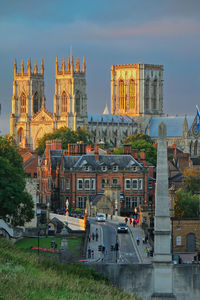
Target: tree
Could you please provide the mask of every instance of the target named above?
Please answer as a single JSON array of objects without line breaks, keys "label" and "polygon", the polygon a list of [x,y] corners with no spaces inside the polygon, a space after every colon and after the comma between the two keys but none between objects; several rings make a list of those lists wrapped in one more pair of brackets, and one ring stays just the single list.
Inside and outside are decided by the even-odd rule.
[{"label": "tree", "polygon": [[[124,142],[126,144],[131,144],[131,148],[133,149],[137,149],[139,153],[142,149],[144,149],[146,154],[146,159],[147,161],[152,163],[155,167],[156,166],[157,158],[157,150],[155,146],[153,145],[153,141],[148,135],[142,134],[134,134],[125,139]],[[115,148],[114,150],[114,154],[122,154],[123,152],[122,147],[120,148]]]},{"label": "tree", "polygon": [[184,171],[184,175],[183,184],[184,190],[187,192],[191,192],[192,194],[199,193],[200,191],[200,172],[199,170],[191,169],[186,168]]},{"label": "tree", "polygon": [[11,217],[12,223],[14,225],[24,225],[25,222],[29,222],[33,218],[34,214],[33,208],[34,206],[32,198],[25,190],[25,174],[23,168],[22,158],[18,153],[18,149],[16,144],[13,138],[8,136],[2,137],[0,135],[0,218],[6,219],[7,216]]},{"label": "tree", "polygon": [[60,139],[62,142],[62,147],[63,149],[67,149],[69,143],[75,143],[81,141],[82,141],[86,144],[91,144],[90,137],[89,133],[85,130],[83,128],[79,128],[75,131],[73,131],[70,129],[65,127],[61,127],[63,128],[57,129],[52,133],[45,134],[38,142],[38,144],[37,151],[39,155],[42,155],[44,153],[45,149],[45,144],[47,140],[49,140]]},{"label": "tree", "polygon": [[175,217],[180,218],[193,218],[198,217],[199,209],[199,202],[198,195],[193,195],[191,192],[187,192],[182,189],[179,189],[175,194],[175,203],[174,207]]}]

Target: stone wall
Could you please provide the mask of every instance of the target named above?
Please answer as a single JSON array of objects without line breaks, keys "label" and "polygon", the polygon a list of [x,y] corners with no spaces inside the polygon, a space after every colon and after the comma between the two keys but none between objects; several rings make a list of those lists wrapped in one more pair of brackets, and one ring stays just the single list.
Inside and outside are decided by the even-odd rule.
[{"label": "stone wall", "polygon": [[[94,268],[96,271],[101,273],[109,278],[112,283],[122,289],[130,293],[135,293],[139,296],[144,300],[151,299],[151,295],[153,294],[153,266],[150,264],[136,264],[132,265],[112,264],[94,264],[89,266]],[[173,265],[173,292],[177,300],[200,300],[200,265],[193,265],[189,264],[187,265]]]}]

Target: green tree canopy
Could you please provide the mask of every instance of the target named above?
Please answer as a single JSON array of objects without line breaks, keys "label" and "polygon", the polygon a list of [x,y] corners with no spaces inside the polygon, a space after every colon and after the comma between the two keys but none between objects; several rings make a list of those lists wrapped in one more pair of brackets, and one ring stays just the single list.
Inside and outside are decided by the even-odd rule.
[{"label": "green tree canopy", "polygon": [[65,127],[61,127],[63,128],[57,129],[52,133],[45,134],[38,142],[38,144],[37,151],[39,155],[42,155],[44,153],[45,149],[45,144],[47,140],[49,140],[60,139],[62,142],[62,148],[67,150],[68,144],[77,142],[82,141],[86,144],[91,144],[91,142],[89,132],[88,132],[82,128],[78,128],[76,131],[72,131],[71,129]]},{"label": "green tree canopy", "polygon": [[18,153],[18,148],[13,138],[6,136],[4,137],[0,136],[0,218],[5,219],[7,216],[11,217],[13,225],[24,225],[24,223],[29,221],[33,218],[34,214],[33,208],[34,206],[32,198],[25,190],[25,174],[23,168],[22,158]]},{"label": "green tree canopy", "polygon": [[[154,148],[153,141],[148,135],[142,134],[134,134],[136,135],[132,135],[125,139],[124,142],[126,144],[131,144],[131,148],[133,149],[137,149],[139,153],[143,148],[145,151],[146,155],[146,159],[147,161],[152,163],[155,167],[156,166],[157,158],[157,150],[155,146]],[[122,154],[123,152],[122,146],[121,148],[115,148],[114,150],[114,154]]]},{"label": "green tree canopy", "polygon": [[194,195],[190,192],[187,192],[182,189],[179,189],[175,194],[175,203],[174,207],[175,217],[180,218],[193,218],[198,217],[199,207],[199,202],[198,195]]},{"label": "green tree canopy", "polygon": [[186,168],[184,171],[184,175],[183,184],[184,190],[187,192],[191,192],[192,194],[199,193],[200,191],[200,172],[199,170],[191,169]]}]

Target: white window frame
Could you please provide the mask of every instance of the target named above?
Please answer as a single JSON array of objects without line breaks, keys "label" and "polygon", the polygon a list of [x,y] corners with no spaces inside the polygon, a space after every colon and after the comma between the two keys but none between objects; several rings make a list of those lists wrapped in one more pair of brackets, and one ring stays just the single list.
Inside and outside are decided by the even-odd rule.
[{"label": "white window frame", "polygon": [[70,188],[70,178],[66,178],[65,182],[66,188],[66,190],[69,190]]},{"label": "white window frame", "polygon": [[95,178],[91,178],[91,190],[95,190]]},{"label": "white window frame", "polygon": [[[126,190],[130,190],[131,188],[131,179],[130,178],[126,178],[125,181],[125,188]],[[127,187],[127,182],[129,182],[130,187]]]},{"label": "white window frame", "polygon": [[182,246],[182,238],[179,234],[179,236],[176,236],[176,246]]},{"label": "white window frame", "polygon": [[90,171],[90,166],[86,165],[84,169],[87,173],[88,172]]},{"label": "white window frame", "polygon": [[[77,181],[77,190],[83,190],[83,179],[78,178]],[[81,189],[79,184],[81,183],[82,187]]]},{"label": "white window frame", "polygon": [[103,165],[101,168],[102,171],[105,172],[107,171],[107,166]]},{"label": "white window frame", "polygon": [[141,190],[143,189],[143,179],[141,177],[138,182],[139,184],[138,185],[138,189]]},{"label": "white window frame", "polygon": [[[138,190],[138,179],[134,179],[136,178],[132,179],[132,189],[134,190]],[[134,186],[133,188],[133,182],[136,182],[137,183],[135,188]]]},{"label": "white window frame", "polygon": [[133,166],[132,170],[134,171],[132,172],[137,172],[137,166]]},{"label": "white window frame", "polygon": [[[90,179],[88,178],[86,179],[84,179],[84,190],[90,190]],[[88,183],[88,187],[86,187],[86,183]]]},{"label": "white window frame", "polygon": [[118,171],[118,167],[119,166],[115,165],[113,167],[113,172],[117,172]]},{"label": "white window frame", "polygon": [[[77,199],[77,208],[85,208],[86,206],[87,197],[85,196],[78,196]],[[81,204],[81,205],[78,204],[82,203]]]}]

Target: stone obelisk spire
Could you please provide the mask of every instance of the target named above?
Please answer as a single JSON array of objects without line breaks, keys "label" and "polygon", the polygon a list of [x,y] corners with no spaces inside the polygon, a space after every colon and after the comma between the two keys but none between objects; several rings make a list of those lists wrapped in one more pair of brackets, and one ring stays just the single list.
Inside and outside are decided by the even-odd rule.
[{"label": "stone obelisk spire", "polygon": [[159,135],[157,157],[157,164],[156,187],[156,198],[155,215],[155,219],[154,236],[155,234],[154,243],[154,261],[162,261],[170,262],[172,261],[171,252],[171,230],[169,208],[169,203],[168,180],[168,162],[167,155],[166,132],[166,125],[162,122],[159,126]]},{"label": "stone obelisk spire", "polygon": [[159,136],[157,152],[157,163],[156,186],[156,198],[155,215],[154,238],[154,255],[153,259],[154,277],[154,292],[151,299],[175,299],[173,292],[173,268],[171,250],[171,230],[169,208],[168,176],[168,163],[167,154],[166,131],[166,125],[162,122],[159,126]]}]

